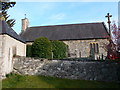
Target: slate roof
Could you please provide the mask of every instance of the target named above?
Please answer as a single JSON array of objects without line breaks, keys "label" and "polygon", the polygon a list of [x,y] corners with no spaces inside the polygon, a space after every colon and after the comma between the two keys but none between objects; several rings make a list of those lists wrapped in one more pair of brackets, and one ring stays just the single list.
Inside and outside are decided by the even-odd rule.
[{"label": "slate roof", "polygon": [[46,37],[50,40],[77,40],[92,39],[105,39],[106,37],[107,36],[108,36],[107,28],[105,26],[103,22],[99,22],[101,23],[91,23],[75,24],[60,25],[46,26],[42,26],[32,27],[28,27],[26,31],[23,32],[19,35],[27,42],[32,42],[37,38],[42,37]]},{"label": "slate roof", "polygon": [[25,43],[25,39],[24,41],[13,29],[8,26],[6,22],[2,20],[2,22],[0,19],[0,36],[2,34],[6,34],[12,37],[13,38],[18,40],[24,43]]}]

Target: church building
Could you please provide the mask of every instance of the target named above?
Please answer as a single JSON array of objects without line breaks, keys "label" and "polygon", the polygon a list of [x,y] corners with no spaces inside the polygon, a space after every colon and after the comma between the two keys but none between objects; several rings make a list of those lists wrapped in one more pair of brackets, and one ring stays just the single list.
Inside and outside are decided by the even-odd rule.
[{"label": "church building", "polygon": [[104,23],[105,22],[89,23],[73,24],[57,25],[43,26],[29,27],[29,21],[26,17],[25,19],[22,19],[22,31],[20,35],[26,42],[27,45],[33,45],[31,44],[35,41],[34,40],[40,37],[45,37],[49,39],[50,40],[58,40],[62,41],[66,44],[67,44],[69,49],[68,51],[68,55],[71,59],[72,58],[89,57],[91,49],[93,49],[94,53],[95,53],[95,57],[96,59],[100,56],[102,55],[107,56],[107,52],[103,47],[105,46],[103,45],[108,43],[108,39],[109,35],[107,31],[107,29]]}]

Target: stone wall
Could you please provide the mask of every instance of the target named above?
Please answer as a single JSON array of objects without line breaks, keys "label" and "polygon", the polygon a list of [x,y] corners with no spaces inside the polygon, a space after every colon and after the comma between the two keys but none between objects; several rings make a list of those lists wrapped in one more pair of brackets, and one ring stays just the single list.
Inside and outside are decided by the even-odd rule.
[{"label": "stone wall", "polygon": [[79,61],[69,60],[51,60],[41,59],[37,59],[21,57],[22,58],[14,58],[14,71],[12,71],[19,74],[28,75],[36,75],[53,76],[63,78],[75,79],[86,80],[92,80],[105,81],[109,81],[120,82],[120,63],[118,63],[107,61],[100,61],[84,60]]},{"label": "stone wall", "polygon": [[106,50],[102,47],[105,47],[104,44],[108,44],[109,43],[107,39],[93,39],[89,40],[76,40],[62,41],[69,46],[69,51],[71,55],[71,57],[75,58],[74,57],[80,58],[78,57],[89,57],[90,55],[90,43],[98,43],[99,48],[99,52],[100,53],[96,54],[96,58],[95,59],[97,59],[97,57],[101,56],[103,54],[105,56],[107,56],[107,51],[104,51]]}]

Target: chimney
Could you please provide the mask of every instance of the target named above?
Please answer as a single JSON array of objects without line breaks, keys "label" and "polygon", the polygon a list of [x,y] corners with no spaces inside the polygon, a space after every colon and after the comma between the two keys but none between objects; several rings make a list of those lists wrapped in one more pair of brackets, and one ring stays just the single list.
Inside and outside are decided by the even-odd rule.
[{"label": "chimney", "polygon": [[28,28],[29,24],[29,20],[27,18],[23,18],[25,19],[22,19],[22,32],[26,30]]}]

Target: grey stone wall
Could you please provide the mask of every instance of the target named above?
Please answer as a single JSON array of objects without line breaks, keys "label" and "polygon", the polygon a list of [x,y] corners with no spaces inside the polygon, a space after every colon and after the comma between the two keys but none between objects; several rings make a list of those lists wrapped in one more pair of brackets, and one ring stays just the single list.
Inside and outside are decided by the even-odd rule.
[{"label": "grey stone wall", "polygon": [[106,45],[110,42],[106,39],[93,39],[89,40],[76,40],[62,41],[69,46],[69,49],[70,57],[74,58],[77,57],[77,58],[82,57],[89,57],[90,55],[90,43],[98,43],[99,49],[99,53],[95,55],[95,59],[97,59],[97,57],[102,56],[103,53],[105,59],[106,55],[107,57],[107,52],[104,48],[105,46],[103,45],[107,44]]},{"label": "grey stone wall", "polygon": [[14,58],[14,70],[13,72],[25,75],[36,75],[53,76],[63,78],[75,79],[86,80],[92,80],[105,81],[109,81],[120,82],[120,63],[111,62],[105,61],[86,61],[88,60],[82,61],[84,60],[80,61],[60,60],[51,60],[41,59],[37,59],[21,57],[22,58]]}]

